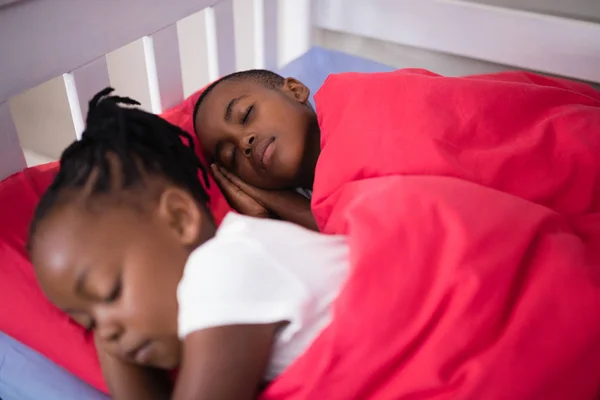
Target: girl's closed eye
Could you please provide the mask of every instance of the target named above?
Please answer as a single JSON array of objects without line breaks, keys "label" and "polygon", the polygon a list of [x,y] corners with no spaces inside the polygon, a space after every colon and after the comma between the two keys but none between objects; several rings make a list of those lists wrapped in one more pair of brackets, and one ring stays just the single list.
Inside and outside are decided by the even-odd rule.
[{"label": "girl's closed eye", "polygon": [[91,320],[86,324],[84,326],[86,333],[91,333],[95,330],[96,326],[96,324],[94,320],[93,319],[89,319]]},{"label": "girl's closed eye", "polygon": [[120,296],[122,289],[122,279],[120,275],[119,277],[115,282],[111,290],[108,295],[104,297],[103,302],[108,304],[113,302],[117,300]]},{"label": "girl's closed eye", "polygon": [[[112,303],[120,297],[122,289],[122,280],[120,276],[115,282],[109,293],[102,299],[102,303],[108,304]],[[96,321],[89,315],[84,322],[81,318],[73,318],[76,322],[84,327],[86,333],[90,333],[94,331],[96,327]]]},{"label": "girl's closed eye", "polygon": [[78,325],[84,328],[86,333],[90,333],[96,328],[96,324],[93,318],[88,314],[81,311],[69,311],[65,310],[69,315],[72,320]]}]

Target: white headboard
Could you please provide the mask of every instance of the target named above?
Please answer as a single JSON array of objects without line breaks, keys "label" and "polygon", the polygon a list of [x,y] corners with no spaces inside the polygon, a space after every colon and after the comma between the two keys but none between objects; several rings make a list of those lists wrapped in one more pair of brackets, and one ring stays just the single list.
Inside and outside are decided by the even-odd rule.
[{"label": "white headboard", "polygon": [[[577,7],[581,10],[586,9],[592,14],[589,21],[567,16],[554,15],[550,13],[534,12],[507,6],[524,3],[518,0],[349,0],[325,0],[314,2],[315,25],[318,27],[425,49],[477,59],[514,67],[554,74],[577,79],[600,83],[600,22],[591,22],[600,18],[596,4],[599,0],[563,0],[562,8]],[[553,8],[543,3],[559,3],[555,1],[536,0],[528,2],[537,4],[540,9]],[[490,3],[508,5],[503,7],[483,4]]]},{"label": "white headboard", "polygon": [[[182,101],[184,97],[179,40],[197,43],[197,52],[206,65],[199,69],[198,74],[204,73],[203,84],[236,70],[255,67],[273,69],[307,51],[310,46],[310,0],[49,0],[21,0],[0,5],[0,171],[0,180],[26,166],[9,105],[10,98],[56,77],[61,77],[69,107],[75,135],[81,134],[88,101],[95,92],[111,84],[105,55],[141,38],[145,70],[138,73],[147,75],[147,88],[151,110],[158,113]],[[197,37],[179,38],[183,28],[177,25],[193,15]],[[46,127],[39,135],[53,135],[53,127]]]}]

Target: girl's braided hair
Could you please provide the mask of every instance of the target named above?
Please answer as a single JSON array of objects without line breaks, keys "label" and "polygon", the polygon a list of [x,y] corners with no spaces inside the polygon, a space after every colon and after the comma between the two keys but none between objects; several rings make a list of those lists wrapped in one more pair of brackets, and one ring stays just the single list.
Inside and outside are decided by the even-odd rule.
[{"label": "girl's braided hair", "polygon": [[[206,204],[209,198],[198,176],[199,169],[208,186],[207,171],[194,152],[194,143],[191,135],[156,115],[131,106],[140,106],[138,102],[130,98],[111,95],[113,88],[106,88],[95,95],[89,103],[89,109],[86,120],[86,128],[80,140],[74,142],[61,154],[59,171],[53,182],[41,198],[35,211],[33,220],[30,227],[29,240],[30,245],[40,222],[52,209],[66,192],[86,189],[90,196],[110,193],[115,187],[114,176],[120,176],[119,189],[127,189],[143,185],[143,175],[160,175],[176,185],[189,191],[200,204]],[[118,162],[111,162],[108,155],[116,157]]]}]

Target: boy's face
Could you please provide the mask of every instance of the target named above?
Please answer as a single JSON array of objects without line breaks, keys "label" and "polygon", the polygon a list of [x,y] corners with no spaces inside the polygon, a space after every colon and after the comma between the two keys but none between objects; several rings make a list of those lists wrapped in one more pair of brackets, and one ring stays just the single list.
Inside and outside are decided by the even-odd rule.
[{"label": "boy's face", "polygon": [[203,101],[196,116],[195,126],[200,143],[209,162],[213,162],[221,165],[253,186],[265,189],[285,189],[306,186],[305,182],[312,179],[319,150],[319,133],[316,115],[307,102],[309,97],[309,89],[297,80],[288,78],[280,89],[272,89],[251,80],[227,80],[220,83],[211,91]]},{"label": "boy's face", "polygon": [[192,223],[178,205],[172,210],[178,221],[171,219],[159,205],[151,212],[134,208],[126,204],[103,207],[100,212],[78,204],[62,206],[54,210],[41,221],[36,232],[31,255],[41,287],[52,302],[67,313],[78,323],[93,330],[97,341],[105,350],[121,359],[143,365],[171,369],[180,363],[180,343],[177,333],[177,306],[176,291],[192,246],[188,246],[177,231],[187,230],[189,236]]}]

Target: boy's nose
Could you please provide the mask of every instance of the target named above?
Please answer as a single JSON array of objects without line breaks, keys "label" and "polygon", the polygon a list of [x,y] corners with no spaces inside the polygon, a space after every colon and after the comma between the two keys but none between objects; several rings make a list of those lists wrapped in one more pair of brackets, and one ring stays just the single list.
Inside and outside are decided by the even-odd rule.
[{"label": "boy's nose", "polygon": [[244,137],[242,141],[242,150],[245,156],[250,156],[252,152],[252,148],[256,140],[256,136],[253,134],[249,134]]}]

